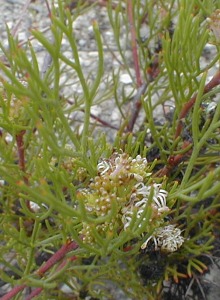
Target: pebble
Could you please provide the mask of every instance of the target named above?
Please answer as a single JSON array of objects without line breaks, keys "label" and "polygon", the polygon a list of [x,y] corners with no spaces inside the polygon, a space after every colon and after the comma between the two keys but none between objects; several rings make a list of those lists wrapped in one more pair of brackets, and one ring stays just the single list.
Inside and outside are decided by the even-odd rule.
[{"label": "pebble", "polygon": [[120,82],[122,82],[124,84],[131,84],[133,81],[130,75],[126,73],[127,74],[121,74],[120,78]]}]

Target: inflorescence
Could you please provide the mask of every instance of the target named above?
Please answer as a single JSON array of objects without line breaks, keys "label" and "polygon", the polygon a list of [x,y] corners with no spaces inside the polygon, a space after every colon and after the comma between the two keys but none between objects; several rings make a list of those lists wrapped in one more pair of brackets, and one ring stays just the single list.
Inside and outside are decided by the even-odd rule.
[{"label": "inflorescence", "polygon": [[[136,228],[140,229],[140,236],[147,235],[147,239],[140,248],[145,249],[150,241],[154,242],[156,250],[160,249],[167,252],[173,252],[179,249],[183,243],[184,239],[181,234],[181,230],[174,225],[169,225],[163,226],[165,222],[164,218],[170,210],[167,201],[168,192],[162,188],[162,184],[159,184],[152,181],[150,169],[146,159],[138,155],[134,159],[125,153],[119,153],[115,152],[109,159],[103,159],[98,163],[97,168],[98,175],[92,180],[88,187],[78,191],[78,200],[83,202],[89,215],[96,217],[104,217],[104,221],[94,227],[103,238],[114,236],[114,232],[127,231]],[[83,222],[81,232],[83,239],[86,243],[93,243],[95,239],[93,232],[93,225],[88,222]],[[113,213],[113,207],[117,208]],[[149,236],[149,232],[153,233]]]}]

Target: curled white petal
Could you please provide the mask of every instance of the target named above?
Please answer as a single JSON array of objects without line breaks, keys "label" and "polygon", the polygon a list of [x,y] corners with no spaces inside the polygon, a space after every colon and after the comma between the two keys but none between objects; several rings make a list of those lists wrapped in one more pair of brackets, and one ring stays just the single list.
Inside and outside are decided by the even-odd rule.
[{"label": "curled white petal", "polygon": [[175,225],[168,225],[166,226],[157,228],[151,236],[141,245],[141,249],[145,249],[148,243],[152,238],[155,245],[155,251],[159,248],[164,251],[169,252],[174,252],[178,250],[182,245],[184,242],[184,237],[181,235],[182,231],[178,228],[175,227]]},{"label": "curled white petal", "polygon": [[97,166],[98,172],[100,172],[100,175],[104,175],[112,166],[111,166],[110,162],[109,162],[106,160],[102,160]]},{"label": "curled white petal", "polygon": [[[40,211],[41,207],[41,206],[36,203],[32,201],[29,202],[30,208],[31,210],[36,213]],[[46,208],[47,209],[48,209],[47,204],[46,206],[43,202],[42,205],[41,203],[42,207]]]}]

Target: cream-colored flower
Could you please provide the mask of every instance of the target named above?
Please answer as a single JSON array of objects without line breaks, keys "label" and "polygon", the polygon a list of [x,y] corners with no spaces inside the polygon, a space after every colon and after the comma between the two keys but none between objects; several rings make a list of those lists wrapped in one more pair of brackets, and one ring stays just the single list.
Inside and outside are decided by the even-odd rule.
[{"label": "cream-colored flower", "polygon": [[168,225],[166,226],[157,228],[151,236],[142,244],[141,249],[145,249],[147,246],[150,240],[154,240],[153,241],[155,245],[155,250],[161,249],[162,251],[169,252],[174,252],[178,250],[182,245],[184,242],[184,237],[181,235],[182,231],[174,225]]},{"label": "cream-colored flower", "polygon": [[147,186],[142,182],[138,182],[135,186],[134,192],[130,195],[130,200],[127,206],[122,209],[123,216],[122,217],[122,221],[124,225],[124,229],[126,230],[129,226],[131,222],[134,211],[135,211],[137,219],[138,218],[140,218],[145,210],[146,206],[149,205],[149,198],[151,194],[153,188],[153,195],[151,207],[155,210],[156,210],[159,216],[161,213],[169,211],[169,208],[166,203],[166,198],[168,194],[168,192],[163,189],[160,189],[161,185],[159,184],[155,184]]},{"label": "cream-colored flower", "polygon": [[97,166],[98,172],[99,172],[101,176],[108,172],[112,167],[111,163],[109,162],[111,161],[105,160],[104,159],[100,161]]}]

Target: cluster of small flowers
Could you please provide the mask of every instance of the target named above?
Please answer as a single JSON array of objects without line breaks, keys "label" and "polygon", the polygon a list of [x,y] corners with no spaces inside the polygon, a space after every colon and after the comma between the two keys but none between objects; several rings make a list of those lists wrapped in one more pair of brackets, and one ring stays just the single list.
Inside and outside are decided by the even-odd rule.
[{"label": "cluster of small flowers", "polygon": [[145,249],[147,246],[149,241],[152,239],[155,245],[155,249],[156,251],[159,247],[162,251],[167,252],[174,252],[178,250],[182,245],[184,243],[184,239],[182,235],[181,236],[182,231],[178,228],[175,227],[175,225],[168,225],[166,226],[157,228],[151,236],[142,244],[141,249]]},{"label": "cluster of small flowers", "polygon": [[[159,184],[153,184],[148,186],[141,182],[140,182],[135,185],[135,191],[131,194],[129,204],[129,206],[123,208],[122,211],[123,212],[122,221],[124,225],[124,229],[128,228],[132,219],[134,209],[135,209],[137,217],[138,218],[140,218],[144,212],[146,205],[150,205],[153,210],[155,218],[156,217],[160,217],[160,216],[163,212],[167,212],[170,210],[169,209],[166,203],[166,199],[168,192],[163,189],[159,188],[162,186]],[[152,203],[148,204],[151,193],[152,193]]]},{"label": "cluster of small flowers", "polygon": [[[96,229],[99,233],[107,235],[113,232],[115,224],[122,224],[124,230],[128,230],[135,214],[137,219],[143,220],[138,227],[142,227],[146,220],[144,214],[149,207],[152,211],[151,218],[157,226],[153,233],[142,246],[143,250],[152,238],[155,244],[155,249],[159,248],[165,251],[172,252],[177,250],[182,244],[184,240],[180,230],[170,225],[164,227],[160,227],[164,222],[164,214],[170,210],[166,201],[168,192],[161,187],[161,184],[149,183],[149,178],[151,174],[149,172],[149,166],[146,159],[138,155],[134,159],[125,153],[115,153],[108,159],[103,159],[97,164],[98,174],[90,184],[88,189],[84,189],[80,193],[84,200],[87,211],[96,216],[107,216],[111,210],[113,201],[116,201],[118,209],[117,214],[112,222],[111,226],[105,223],[99,225]],[[81,231],[84,241],[92,243],[91,231],[88,224],[84,224]],[[147,233],[151,225],[141,229],[143,233]]]},{"label": "cluster of small flowers", "polygon": [[143,181],[144,177],[151,175],[149,174],[151,173],[146,173],[146,169],[148,168],[146,158],[143,158],[139,155],[138,154],[134,160],[133,158],[128,156],[128,154],[124,153],[121,154],[115,153],[108,160],[104,159],[99,163],[97,167],[99,172],[100,176],[108,175],[111,179],[112,180],[123,181],[125,178],[132,179],[134,178],[137,181]]}]

